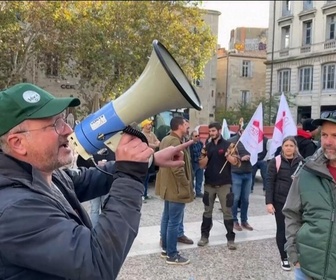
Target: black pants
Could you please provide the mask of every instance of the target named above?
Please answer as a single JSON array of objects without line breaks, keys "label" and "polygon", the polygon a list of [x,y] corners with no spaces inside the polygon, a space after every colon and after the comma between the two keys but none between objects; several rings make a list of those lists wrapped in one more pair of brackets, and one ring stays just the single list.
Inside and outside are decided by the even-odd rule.
[{"label": "black pants", "polygon": [[275,209],[275,213],[276,227],[277,225],[276,232],[276,241],[279,252],[282,260],[288,257],[284,249],[284,246],[286,242],[285,231],[285,218],[282,212],[282,210],[284,206],[284,204],[279,202],[275,202],[273,205]]}]

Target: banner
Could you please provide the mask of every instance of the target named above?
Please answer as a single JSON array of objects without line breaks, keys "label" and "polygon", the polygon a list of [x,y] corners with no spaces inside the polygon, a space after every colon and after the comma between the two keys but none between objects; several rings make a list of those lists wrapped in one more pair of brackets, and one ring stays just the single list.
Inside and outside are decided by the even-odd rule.
[{"label": "banner", "polygon": [[231,137],[230,134],[230,132],[225,118],[224,117],[222,124],[222,135],[223,139],[227,140],[228,139]]},{"label": "banner", "polygon": [[250,154],[250,161],[253,166],[257,161],[258,159],[258,153],[262,152],[263,150],[263,118],[262,103],[260,103],[257,109],[248,124],[246,128],[243,132],[239,140],[244,146],[244,147]]},{"label": "banner", "polygon": [[276,120],[273,133],[272,140],[269,153],[271,157],[273,157],[276,151],[282,144],[283,139],[288,136],[293,136],[297,135],[297,128],[290,111],[289,108],[285,95],[282,93],[280,100],[279,108],[277,114]]}]

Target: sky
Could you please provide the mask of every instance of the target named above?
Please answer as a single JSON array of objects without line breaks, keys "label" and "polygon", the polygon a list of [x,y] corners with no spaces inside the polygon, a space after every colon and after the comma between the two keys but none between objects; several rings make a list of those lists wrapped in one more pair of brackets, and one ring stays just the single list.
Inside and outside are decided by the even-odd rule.
[{"label": "sky", "polygon": [[230,38],[230,34],[231,30],[240,27],[260,27],[267,28],[269,19],[269,1],[202,1],[202,7],[207,9],[216,10],[222,13],[219,17],[218,39],[218,43],[223,47],[228,48]]}]

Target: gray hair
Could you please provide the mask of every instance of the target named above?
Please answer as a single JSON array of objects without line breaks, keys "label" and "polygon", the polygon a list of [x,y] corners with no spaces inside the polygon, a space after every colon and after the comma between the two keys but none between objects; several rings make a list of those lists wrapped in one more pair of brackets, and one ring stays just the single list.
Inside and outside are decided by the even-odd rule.
[{"label": "gray hair", "polygon": [[24,131],[26,129],[25,122],[26,121],[24,121],[10,130],[6,133],[4,135],[0,136],[0,149],[6,154],[11,154],[11,150],[7,142],[8,137],[11,133],[12,134],[16,133],[20,131]]}]

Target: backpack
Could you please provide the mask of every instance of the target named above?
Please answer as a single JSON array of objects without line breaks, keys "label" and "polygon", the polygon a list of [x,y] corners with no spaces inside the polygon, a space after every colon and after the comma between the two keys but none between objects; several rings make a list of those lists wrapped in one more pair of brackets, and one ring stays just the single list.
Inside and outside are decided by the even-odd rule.
[{"label": "backpack", "polygon": [[280,170],[281,160],[281,155],[277,155],[275,158],[276,168],[278,174],[279,168]]}]

